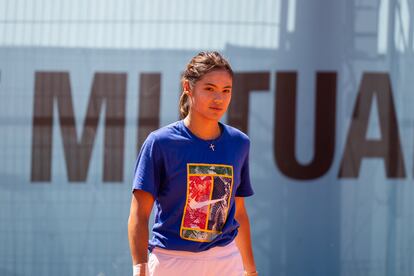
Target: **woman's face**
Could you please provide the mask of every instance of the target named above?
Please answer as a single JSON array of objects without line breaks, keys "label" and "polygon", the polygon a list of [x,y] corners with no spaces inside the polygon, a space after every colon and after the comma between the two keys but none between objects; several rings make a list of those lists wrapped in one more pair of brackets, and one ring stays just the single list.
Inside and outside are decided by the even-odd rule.
[{"label": "woman's face", "polygon": [[194,115],[203,117],[204,119],[218,121],[224,114],[226,112],[231,99],[232,89],[232,77],[226,70],[215,70],[206,74],[196,82],[193,88],[189,89],[190,109],[191,114]]}]

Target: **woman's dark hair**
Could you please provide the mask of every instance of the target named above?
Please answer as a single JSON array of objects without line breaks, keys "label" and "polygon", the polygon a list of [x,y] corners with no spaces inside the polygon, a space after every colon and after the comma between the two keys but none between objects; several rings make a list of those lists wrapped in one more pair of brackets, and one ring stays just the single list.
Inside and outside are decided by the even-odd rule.
[{"label": "woman's dark hair", "polygon": [[[195,56],[191,59],[181,77],[181,81],[182,85],[183,85],[185,81],[188,81],[190,88],[194,87],[196,82],[202,78],[206,74],[212,71],[217,70],[226,70],[233,78],[233,72],[229,63],[221,54],[215,51],[210,52],[201,52]],[[185,118],[188,114],[190,106],[188,100],[188,95],[183,87],[183,91],[180,97],[179,106],[180,115],[180,119]]]}]

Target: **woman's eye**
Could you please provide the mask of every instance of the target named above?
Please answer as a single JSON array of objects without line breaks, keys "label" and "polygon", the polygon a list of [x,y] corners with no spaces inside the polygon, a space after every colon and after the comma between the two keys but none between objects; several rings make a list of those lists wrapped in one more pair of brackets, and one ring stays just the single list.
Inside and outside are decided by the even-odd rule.
[{"label": "woman's eye", "polygon": [[222,91],[225,93],[230,93],[232,91],[228,89],[226,89]]},{"label": "woman's eye", "polygon": [[211,87],[207,87],[206,90],[207,91],[213,91],[215,90]]}]

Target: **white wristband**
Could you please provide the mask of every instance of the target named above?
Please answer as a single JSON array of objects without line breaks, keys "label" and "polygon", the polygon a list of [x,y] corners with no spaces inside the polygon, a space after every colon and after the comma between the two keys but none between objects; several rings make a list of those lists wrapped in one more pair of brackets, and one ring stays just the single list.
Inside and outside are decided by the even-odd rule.
[{"label": "white wristband", "polygon": [[139,264],[133,265],[133,276],[149,276],[148,264],[146,263],[143,263]]}]

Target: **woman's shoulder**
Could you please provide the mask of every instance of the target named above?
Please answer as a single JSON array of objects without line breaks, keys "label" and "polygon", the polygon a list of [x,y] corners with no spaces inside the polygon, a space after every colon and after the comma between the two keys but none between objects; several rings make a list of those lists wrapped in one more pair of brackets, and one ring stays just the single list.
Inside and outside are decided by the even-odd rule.
[{"label": "woman's shoulder", "polygon": [[228,134],[230,138],[239,140],[242,142],[246,143],[250,143],[250,140],[249,136],[240,130],[234,127],[227,124],[221,123],[225,129]]},{"label": "woman's shoulder", "polygon": [[177,121],[164,126],[159,128],[153,131],[148,135],[147,139],[153,140],[153,141],[162,143],[171,140],[176,139],[176,136],[180,134],[180,130],[179,121]]}]

